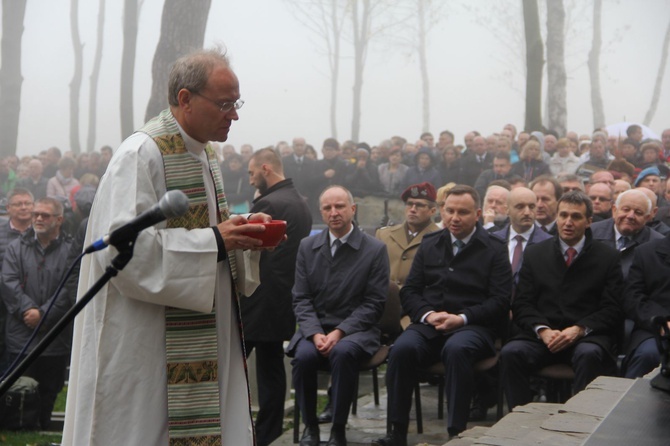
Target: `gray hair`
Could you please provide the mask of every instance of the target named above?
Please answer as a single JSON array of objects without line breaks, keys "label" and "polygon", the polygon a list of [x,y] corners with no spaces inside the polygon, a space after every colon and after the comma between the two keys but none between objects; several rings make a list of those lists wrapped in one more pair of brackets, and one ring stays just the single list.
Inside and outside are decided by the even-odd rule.
[{"label": "gray hair", "polygon": [[179,90],[186,89],[194,93],[202,91],[206,86],[210,75],[212,71],[216,66],[223,65],[226,67],[231,67],[225,50],[218,48],[195,51],[178,59],[174,64],[169,75],[168,88],[168,103],[172,106],[179,106],[178,97]]},{"label": "gray hair", "polygon": [[639,196],[643,196],[647,204],[647,210],[645,215],[649,215],[652,210],[652,201],[647,195],[640,191],[635,189],[631,189],[623,192],[619,194],[614,205],[619,209],[622,198],[627,195],[634,194]]}]

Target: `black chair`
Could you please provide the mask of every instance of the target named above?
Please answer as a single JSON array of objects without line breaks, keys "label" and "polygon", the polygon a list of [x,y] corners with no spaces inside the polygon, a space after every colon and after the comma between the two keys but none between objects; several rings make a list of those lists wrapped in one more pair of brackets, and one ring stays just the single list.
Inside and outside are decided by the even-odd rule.
[{"label": "black chair", "polygon": [[[373,392],[375,405],[379,406],[379,391],[378,368],[386,362],[390,350],[390,346],[395,339],[402,330],[400,320],[402,311],[400,301],[398,284],[390,282],[388,295],[382,315],[378,324],[381,334],[381,345],[378,351],[367,361],[360,366],[355,387],[356,396],[353,400],[352,407],[352,414],[356,415],[357,412],[358,380],[360,372],[371,371],[372,376]],[[294,396],[293,439],[294,444],[299,442],[300,420],[300,408]],[[324,369],[323,372],[329,372],[329,369]]]}]

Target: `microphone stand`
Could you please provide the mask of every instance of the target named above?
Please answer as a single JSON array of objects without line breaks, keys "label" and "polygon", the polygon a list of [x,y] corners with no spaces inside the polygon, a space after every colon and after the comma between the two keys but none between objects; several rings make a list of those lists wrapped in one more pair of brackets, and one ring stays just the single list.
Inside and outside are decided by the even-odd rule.
[{"label": "microphone stand", "polygon": [[52,328],[36,346],[0,385],[0,396],[4,395],[12,385],[35,360],[74,319],[79,312],[84,308],[101,289],[127,265],[132,258],[134,246],[138,234],[134,233],[128,240],[117,242],[114,246],[118,249],[118,254],[107,267],[103,275],[68,311]]}]

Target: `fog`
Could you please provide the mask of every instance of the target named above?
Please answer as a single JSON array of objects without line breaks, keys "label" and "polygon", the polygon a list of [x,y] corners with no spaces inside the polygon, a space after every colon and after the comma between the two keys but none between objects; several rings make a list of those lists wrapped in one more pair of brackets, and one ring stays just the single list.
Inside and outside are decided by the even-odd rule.
[{"label": "fog", "polygon": [[[296,19],[284,2],[277,0],[230,1],[212,0],[204,46],[225,43],[241,85],[241,93],[245,103],[227,141],[238,147],[247,142],[258,148],[302,135],[318,149],[330,132],[328,59],[319,51],[318,38]],[[448,2],[443,9],[443,19],[432,29],[428,43],[431,98],[431,131],[436,134],[445,129],[453,131],[459,144],[466,132],[476,129],[485,134],[499,131],[508,122],[524,126],[524,78],[522,62],[515,52],[502,44],[512,28],[522,29],[520,0],[476,2],[477,12],[472,11],[471,3]],[[66,0],[28,0],[23,39],[22,73],[24,77],[17,154],[34,154],[53,145],[69,151],[69,84],[73,75],[73,54],[70,33],[70,2]],[[670,1],[666,0],[603,1],[603,52],[601,56],[601,80],[605,114],[608,124],[622,121],[641,122],[649,107],[660,60],[662,43],[670,16]],[[376,41],[369,50],[364,76],[360,139],[373,145],[395,134],[416,140],[422,131],[420,74],[416,58],[394,43]],[[104,145],[117,146],[122,139],[119,120],[119,94],[123,1],[107,1],[102,66],[99,83],[95,150]],[[586,134],[593,129],[589,76],[586,62],[591,43],[592,1],[565,1],[566,7],[579,5],[571,36],[566,45],[568,129]],[[134,93],[135,127],[142,125],[151,84],[151,65],[159,35],[163,0],[143,0],[140,15]],[[89,80],[96,43],[96,29],[99,1],[79,1],[79,25],[84,51],[84,73],[80,99],[80,139],[83,149],[87,138]],[[343,40],[344,57],[340,70],[337,137],[340,141],[350,138],[353,71],[351,43]],[[666,67],[664,83],[658,108],[650,127],[658,134],[670,126],[670,67]],[[494,15],[499,13],[501,3],[519,18],[517,25],[504,26]],[[541,7],[541,26],[546,33],[546,7]]]}]

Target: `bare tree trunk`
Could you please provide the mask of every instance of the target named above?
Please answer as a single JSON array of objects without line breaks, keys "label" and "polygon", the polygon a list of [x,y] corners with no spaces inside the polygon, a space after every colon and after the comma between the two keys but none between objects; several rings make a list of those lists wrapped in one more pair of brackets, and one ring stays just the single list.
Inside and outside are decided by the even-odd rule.
[{"label": "bare tree trunk", "polygon": [[71,0],[70,21],[71,19],[71,34],[73,46],[74,60],[75,60],[73,77],[70,86],[70,150],[77,154],[81,152],[81,146],[79,136],[79,99],[82,80],[83,62],[83,46],[81,42],[78,27],[78,0]]},{"label": "bare tree trunk", "polygon": [[602,44],[601,34],[602,34],[601,22],[602,0],[594,0],[593,21],[593,36],[592,47],[589,53],[588,59],[588,63],[591,85],[591,99],[593,111],[593,120],[594,128],[599,128],[606,125],[600,82],[600,55]]},{"label": "bare tree trunk", "polygon": [[662,49],[661,59],[657,76],[652,97],[652,101],[649,109],[645,116],[643,123],[644,125],[649,126],[656,112],[660,96],[661,96],[661,90],[668,57],[668,49],[670,45],[670,24],[669,22],[666,32]]},{"label": "bare tree trunk", "polygon": [[526,82],[526,105],[525,130],[529,132],[531,131],[542,130],[542,114],[541,110],[542,96],[542,76],[544,61],[543,46],[539,22],[539,12],[537,0],[523,0],[524,30],[525,28],[527,77]]},{"label": "bare tree trunk", "polygon": [[145,120],[149,120],[167,106],[167,86],[170,69],[175,60],[189,52],[203,47],[204,37],[211,0],[203,0],[192,2],[188,2],[180,0],[165,0],[163,11],[161,27],[161,33],[152,65],[152,73],[153,81],[151,95],[146,111]]},{"label": "bare tree trunk", "polygon": [[15,154],[17,146],[19,120],[21,101],[21,93],[23,78],[21,74],[21,55],[22,36],[24,29],[24,20],[27,0],[22,0],[2,1],[2,37],[0,49],[1,54],[0,83],[0,155],[2,157]]},{"label": "bare tree trunk", "polygon": [[547,102],[548,108],[548,128],[556,131],[561,136],[565,136],[567,129],[567,105],[566,101],[567,79],[565,64],[565,13],[563,0],[547,0],[547,66],[548,88]]},{"label": "bare tree trunk", "polygon": [[105,0],[99,0],[99,9],[97,29],[97,41],[96,50],[92,72],[90,77],[89,110],[89,117],[88,136],[86,148],[87,152],[92,152],[95,148],[97,112],[97,89],[101,63],[104,38],[105,6]]},{"label": "bare tree trunk", "polygon": [[134,84],[134,75],[138,26],[138,22],[139,8],[137,0],[125,0],[124,5],[123,32],[123,45],[121,67],[120,104],[121,139],[126,139],[134,130],[134,117],[133,106]]},{"label": "bare tree trunk", "polygon": [[426,21],[426,15],[425,0],[417,0],[418,17],[418,42],[419,62],[422,84],[422,101],[423,121],[422,132],[426,132],[430,131],[430,91],[426,51],[426,36],[427,32]]},{"label": "bare tree trunk", "polygon": [[352,16],[354,51],[354,74],[353,97],[352,127],[351,138],[354,142],[359,142],[361,119],[361,106],[363,78],[367,48],[369,41],[369,33],[371,22],[370,0],[362,0],[363,9],[360,19],[358,16],[358,1],[353,0]]},{"label": "bare tree trunk", "polygon": [[331,136],[337,139],[337,96],[339,73],[340,51],[340,37],[342,24],[339,21],[337,0],[331,0],[331,5],[330,14],[332,26],[332,51],[329,52],[329,57],[331,77],[331,99],[330,116]]}]

